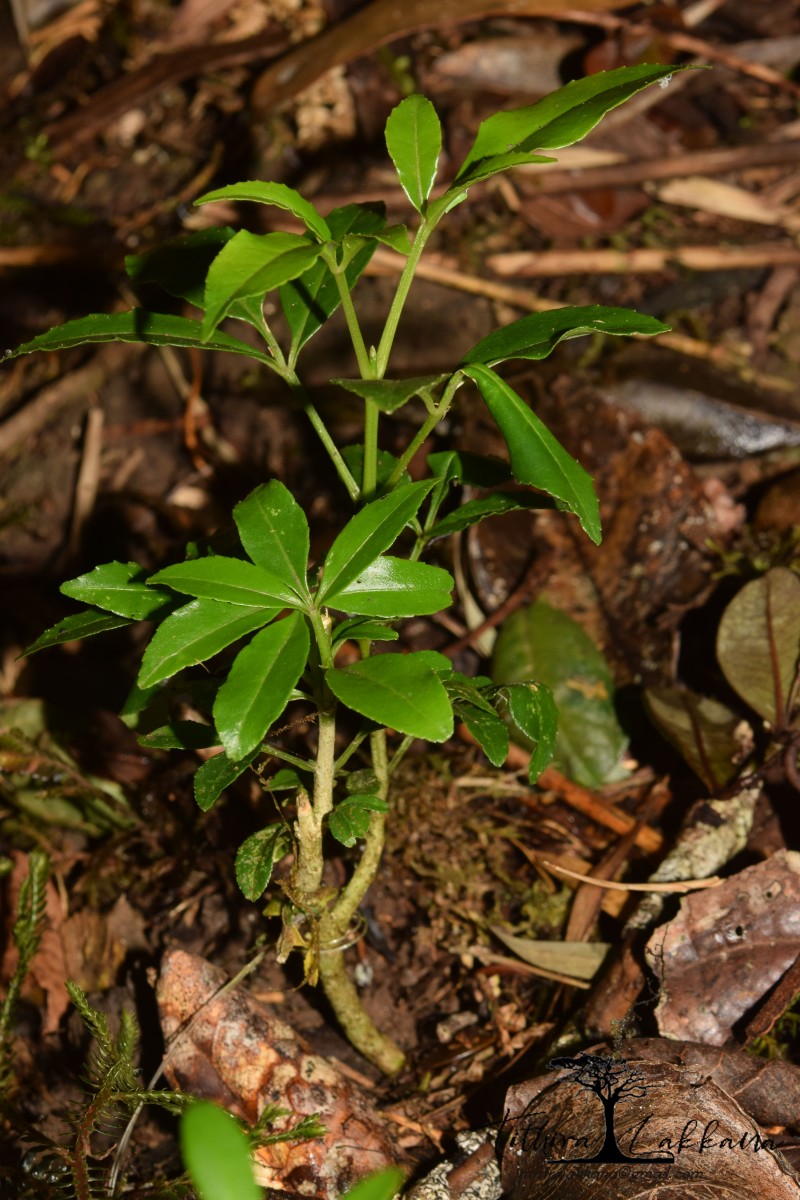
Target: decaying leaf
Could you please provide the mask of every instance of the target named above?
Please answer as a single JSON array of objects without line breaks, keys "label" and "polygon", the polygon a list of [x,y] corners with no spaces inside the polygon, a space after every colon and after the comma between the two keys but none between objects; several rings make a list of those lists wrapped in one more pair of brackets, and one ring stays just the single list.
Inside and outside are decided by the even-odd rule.
[{"label": "decaying leaf", "polygon": [[696,694],[686,687],[646,689],[645,702],[650,715],[662,733],[674,746],[711,792],[716,792],[729,781],[736,769],[736,760],[740,747],[735,735],[739,720],[737,714],[716,700]]},{"label": "decaying leaf", "polygon": [[265,1186],[284,1189],[321,1200],[336,1200],[355,1182],[368,1173],[398,1161],[387,1132],[364,1093],[342,1075],[331,1061],[311,1053],[306,1043],[266,1006],[240,987],[210,999],[226,983],[226,974],[200,957],[172,949],[164,958],[157,991],[162,1027],[168,1040],[199,1010],[198,1016],[172,1044],[165,1072],[172,1085],[219,1103],[252,1125],[268,1103],[289,1110],[289,1116],[279,1119],[273,1128],[278,1132],[294,1125],[302,1117],[318,1114],[327,1131],[324,1137],[307,1141],[280,1143],[259,1149],[255,1157],[257,1181]]},{"label": "decaying leaf", "polygon": [[786,568],[778,567],[744,586],[727,607],[720,623],[717,640],[717,657],[726,679],[743,700],[773,726],[787,718],[786,708],[800,653],[800,579]]},{"label": "decaying leaf", "polygon": [[799,1196],[798,1178],[754,1120],[702,1068],[617,1056],[607,1051],[558,1060],[559,1074],[539,1077],[509,1090],[501,1133],[503,1193],[510,1200],[669,1200],[710,1200],[715,1196],[731,1200],[781,1200]]},{"label": "decaying leaf", "polygon": [[618,721],[614,706],[614,683],[608,664],[585,630],[567,614],[539,601],[513,613],[504,624],[496,642],[491,672],[496,682],[508,684],[531,679],[544,683],[552,690],[558,709],[558,730],[553,765],[581,784],[592,787],[623,778],[626,772],[620,762],[628,740]]},{"label": "decaying leaf", "polygon": [[521,959],[535,966],[565,974],[578,979],[589,980],[596,974],[609,948],[607,943],[579,941],[559,941],[529,938],[512,935],[497,926],[491,926],[491,932]]},{"label": "decaying leaf", "polygon": [[662,996],[656,1011],[660,1031],[668,1037],[693,1039],[720,1046],[729,1036],[735,1023],[776,983],[796,959],[800,934],[800,852],[781,850],[760,864],[746,869],[712,890],[694,893],[683,900],[677,917],[654,932],[646,948],[652,965],[662,983]]}]

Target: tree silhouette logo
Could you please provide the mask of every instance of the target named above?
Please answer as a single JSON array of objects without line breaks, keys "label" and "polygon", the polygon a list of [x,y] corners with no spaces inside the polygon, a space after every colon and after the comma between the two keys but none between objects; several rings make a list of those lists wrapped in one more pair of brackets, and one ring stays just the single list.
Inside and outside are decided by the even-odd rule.
[{"label": "tree silhouette logo", "polygon": [[647,1094],[643,1072],[622,1059],[593,1054],[582,1053],[575,1057],[561,1057],[550,1060],[547,1067],[570,1072],[561,1082],[572,1082],[597,1095],[603,1107],[605,1124],[604,1141],[598,1152],[592,1156],[577,1158],[547,1159],[551,1163],[574,1163],[578,1162],[618,1164],[667,1164],[675,1162],[673,1154],[667,1150],[654,1155],[628,1155],[623,1152],[617,1141],[614,1125],[614,1113],[617,1105],[626,1101],[641,1099]]}]

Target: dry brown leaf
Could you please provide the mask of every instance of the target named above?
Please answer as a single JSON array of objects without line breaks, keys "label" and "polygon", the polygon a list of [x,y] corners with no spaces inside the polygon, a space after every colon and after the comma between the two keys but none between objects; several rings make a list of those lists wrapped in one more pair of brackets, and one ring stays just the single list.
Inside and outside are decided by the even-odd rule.
[{"label": "dry brown leaf", "polygon": [[384,1124],[372,1107],[365,1092],[344,1077],[332,1061],[311,1053],[306,1043],[266,1005],[240,987],[210,999],[226,983],[225,973],[205,960],[180,950],[171,950],[164,957],[157,993],[164,1036],[169,1041],[195,1013],[199,1014],[170,1046],[165,1072],[172,1085],[221,1104],[252,1125],[267,1104],[277,1104],[291,1113],[274,1124],[277,1132],[292,1126],[299,1118],[317,1113],[328,1130],[324,1137],[308,1141],[284,1143],[259,1149],[255,1154],[258,1183],[325,1200],[337,1200],[345,1190],[365,1174],[398,1161]]},{"label": "dry brown leaf", "polygon": [[[565,1061],[556,1076],[540,1077],[510,1090],[501,1134],[503,1190],[508,1200],[669,1200],[765,1200],[788,1200],[800,1196],[796,1175],[749,1115],[704,1070],[680,1065],[591,1054]],[[605,1103],[600,1088],[606,1083]],[[589,1087],[596,1080],[598,1091]]]},{"label": "dry brown leaf", "polygon": [[656,1011],[660,1031],[665,1035],[720,1045],[728,1039],[734,1025],[781,977],[796,959],[800,932],[800,852],[780,850],[764,862],[740,872],[713,890],[693,894],[684,900],[675,919],[657,929],[648,943],[648,955],[662,981],[663,993]]}]

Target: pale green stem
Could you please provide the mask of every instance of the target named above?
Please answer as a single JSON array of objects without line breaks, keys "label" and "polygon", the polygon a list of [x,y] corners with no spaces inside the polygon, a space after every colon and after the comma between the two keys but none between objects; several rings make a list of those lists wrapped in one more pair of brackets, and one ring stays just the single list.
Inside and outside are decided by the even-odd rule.
[{"label": "pale green stem", "polygon": [[301,770],[312,773],[316,771],[315,761],[303,759],[279,748],[274,747],[268,743],[264,743],[264,753],[295,766]]},{"label": "pale green stem", "polygon": [[343,312],[348,328],[355,353],[360,373],[363,379],[370,379],[375,377],[369,354],[366,347],[352,300],[352,296],[344,271],[336,261],[335,255],[332,250],[325,250],[322,256],[336,283]]},{"label": "pale green stem", "polygon": [[391,351],[404,305],[410,289],[418,263],[427,241],[436,226],[423,217],[414,239],[408,258],[401,274],[376,355],[374,376],[379,379],[383,378],[387,369]]},{"label": "pale green stem", "polygon": [[[403,1052],[393,1040],[379,1030],[365,1011],[357,989],[347,973],[342,950],[334,948],[326,950],[322,948],[319,959],[319,975],[326,996],[343,1031],[350,1041],[366,1058],[387,1075],[396,1075],[402,1068],[406,1059]],[[320,922],[320,940],[323,948],[328,931],[327,913]]]},{"label": "pale green stem", "polygon": [[407,735],[402,740],[392,756],[391,760],[388,765],[388,774],[390,778],[399,766],[402,760],[415,739],[413,736]]},{"label": "pale green stem", "polygon": [[272,354],[278,366],[284,369],[286,368],[286,360],[282,350],[277,340],[268,325],[262,313],[262,324],[260,331]]},{"label": "pale green stem", "polygon": [[362,492],[365,499],[371,499],[376,491],[379,417],[379,410],[374,401],[368,399],[363,402],[365,406],[364,427]]},{"label": "pale green stem", "polygon": [[351,473],[318,412],[296,374],[287,370],[283,377],[297,399],[320,439],[351,499],[354,503],[358,501],[360,494],[360,489]]},{"label": "pale green stem", "polygon": [[[385,836],[385,813],[371,812],[370,824],[362,853],[350,879],[341,893],[332,911],[333,923],[340,936],[346,932],[377,873],[384,846]],[[370,744],[373,769],[377,780],[376,795],[382,800],[387,800],[389,789],[389,773],[385,730],[377,730],[370,735]]]}]

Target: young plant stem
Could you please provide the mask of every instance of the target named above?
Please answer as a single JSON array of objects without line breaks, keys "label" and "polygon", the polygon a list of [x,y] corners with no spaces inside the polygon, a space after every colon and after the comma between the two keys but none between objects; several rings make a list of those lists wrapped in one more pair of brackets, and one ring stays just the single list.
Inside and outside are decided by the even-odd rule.
[{"label": "young plant stem", "polygon": [[379,379],[383,378],[387,369],[390,355],[402,311],[410,289],[418,263],[427,241],[435,227],[435,222],[429,222],[423,217],[417,231],[404,268],[401,274],[376,354],[374,377]]},{"label": "young plant stem", "polygon": [[[370,815],[370,824],[363,850],[350,878],[333,907],[332,918],[341,935],[346,932],[376,875],[383,851],[385,838],[385,813],[374,811]],[[379,799],[386,801],[389,790],[389,773],[385,730],[376,730],[369,736],[373,769],[377,782],[375,793]]]},{"label": "young plant stem", "polygon": [[363,461],[362,494],[365,500],[373,499],[376,488],[377,478],[378,435],[379,423],[379,411],[374,401],[367,399],[363,402],[365,406],[364,427]]},{"label": "young plant stem", "polygon": [[323,253],[323,257],[335,280],[344,315],[348,328],[355,353],[360,374],[363,379],[371,379],[376,377],[371,360],[364,341],[353,302],[351,293],[343,270],[337,262],[333,253]]},{"label": "young plant stem", "polygon": [[292,391],[319,437],[351,499],[354,503],[358,501],[360,494],[360,488],[353,477],[322,419],[296,373],[287,369],[283,374],[283,378]]},{"label": "young plant stem", "polygon": [[395,1076],[402,1068],[406,1059],[403,1052],[390,1037],[380,1032],[365,1010],[355,985],[347,973],[342,948],[337,948],[331,938],[331,949],[324,949],[329,931],[324,916],[320,923],[320,940],[322,948],[319,959],[319,977],[326,996],[345,1035],[354,1047],[385,1074]]}]

